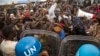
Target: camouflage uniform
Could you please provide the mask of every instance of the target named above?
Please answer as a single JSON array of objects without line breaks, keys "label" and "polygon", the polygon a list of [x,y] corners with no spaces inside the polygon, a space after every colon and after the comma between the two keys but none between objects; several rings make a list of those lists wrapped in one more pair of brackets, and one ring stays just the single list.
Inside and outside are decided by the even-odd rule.
[{"label": "camouflage uniform", "polygon": [[100,42],[100,25],[98,23],[94,24],[94,25],[90,27],[89,31],[92,35],[95,40]]}]

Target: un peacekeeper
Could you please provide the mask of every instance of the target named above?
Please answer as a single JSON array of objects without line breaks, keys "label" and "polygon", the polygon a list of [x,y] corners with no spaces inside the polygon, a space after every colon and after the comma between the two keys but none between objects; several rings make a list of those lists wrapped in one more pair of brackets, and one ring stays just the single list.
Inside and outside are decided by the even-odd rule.
[{"label": "un peacekeeper", "polygon": [[96,20],[97,22],[92,25],[89,30],[89,32],[94,38],[97,42],[99,41],[100,43],[100,12],[98,15],[97,13]]}]

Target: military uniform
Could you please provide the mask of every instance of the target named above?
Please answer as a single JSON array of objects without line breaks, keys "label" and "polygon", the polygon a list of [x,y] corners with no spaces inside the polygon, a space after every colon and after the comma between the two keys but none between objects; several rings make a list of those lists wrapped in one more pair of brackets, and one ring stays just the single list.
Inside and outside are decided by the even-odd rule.
[{"label": "military uniform", "polygon": [[95,24],[94,25],[90,27],[89,31],[92,35],[94,39],[97,39],[95,40],[100,42],[100,25],[97,23]]}]

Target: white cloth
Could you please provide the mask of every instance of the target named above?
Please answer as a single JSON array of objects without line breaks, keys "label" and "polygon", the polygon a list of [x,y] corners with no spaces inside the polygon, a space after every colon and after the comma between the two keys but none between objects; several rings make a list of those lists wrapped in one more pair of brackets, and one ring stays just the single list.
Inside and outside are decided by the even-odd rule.
[{"label": "white cloth", "polygon": [[63,18],[67,18],[68,20],[68,16],[64,15],[63,14]]},{"label": "white cloth", "polygon": [[53,15],[51,16],[47,14],[48,15],[46,15],[48,19],[50,22],[54,22],[54,18],[57,16]]},{"label": "white cloth", "polygon": [[3,56],[15,56],[15,47],[17,43],[16,41],[12,41],[6,40],[7,41],[3,40],[0,46],[0,50],[3,52]]},{"label": "white cloth", "polygon": [[30,12],[34,12],[31,8]]},{"label": "white cloth", "polygon": [[77,15],[77,17],[87,17],[87,18],[89,21],[92,17],[93,19],[93,14],[91,13],[86,12],[80,9],[79,8]]},{"label": "white cloth", "polygon": [[10,15],[10,18],[15,18],[15,16],[12,12]]},{"label": "white cloth", "polygon": [[50,8],[48,12],[50,13],[48,14],[52,14],[56,8],[57,7],[57,3],[54,3]]},{"label": "white cloth", "polygon": [[60,15],[58,18],[59,22],[63,19],[62,18]]},{"label": "white cloth", "polygon": [[47,16],[50,22],[54,22],[53,21],[56,16],[55,17],[55,12],[54,12],[57,6],[57,3],[54,3],[50,8],[48,11],[49,13]]},{"label": "white cloth", "polygon": [[[71,16],[69,16],[63,15],[63,18],[67,19],[69,21],[71,21]],[[59,22],[62,20],[62,16],[61,18],[60,14],[58,18]]]}]

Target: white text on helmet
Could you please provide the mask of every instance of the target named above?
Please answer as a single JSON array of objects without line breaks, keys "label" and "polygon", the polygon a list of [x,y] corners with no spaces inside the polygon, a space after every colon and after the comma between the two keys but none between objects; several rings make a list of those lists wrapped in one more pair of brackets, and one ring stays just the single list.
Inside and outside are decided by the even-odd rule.
[{"label": "white text on helmet", "polygon": [[27,51],[24,51],[24,55],[27,56],[32,56],[30,55],[34,54],[35,50],[36,52],[36,47],[34,45],[31,49],[30,47]]}]

